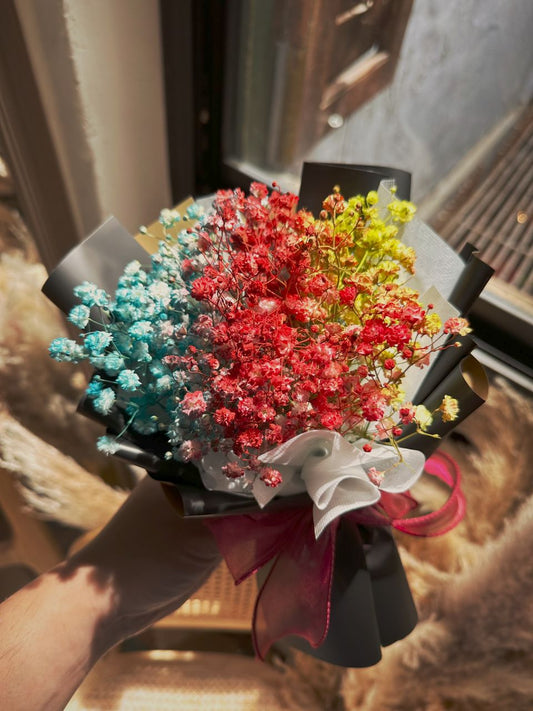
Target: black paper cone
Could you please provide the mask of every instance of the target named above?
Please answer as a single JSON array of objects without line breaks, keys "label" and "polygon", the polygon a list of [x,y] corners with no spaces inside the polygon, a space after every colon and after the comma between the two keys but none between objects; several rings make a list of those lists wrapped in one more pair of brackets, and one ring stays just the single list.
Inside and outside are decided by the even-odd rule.
[{"label": "black paper cone", "polygon": [[66,314],[79,302],[73,294],[73,289],[85,281],[91,282],[110,293],[114,293],[118,280],[127,264],[136,259],[143,263],[149,261],[146,251],[140,247],[120,222],[115,217],[110,217],[80,244],[73,248],[50,274],[42,289],[43,293]]},{"label": "black paper cone", "polygon": [[[449,302],[456,307],[461,315],[466,315],[476,301],[493,274],[494,270],[479,258],[473,245],[467,244],[460,254],[465,261],[465,266],[456,283],[449,297]],[[441,352],[435,359],[425,377],[413,400],[416,404],[422,402],[457,365],[467,355],[476,347],[473,339],[469,337],[459,337],[449,340],[461,343],[461,348],[450,347]]]},{"label": "black paper cone", "polygon": [[[389,530],[382,528],[368,529],[351,526],[341,519],[337,535],[334,572],[332,585],[330,625],[326,639],[318,648],[314,648],[301,638],[291,637],[284,640],[296,648],[320,660],[343,667],[369,667],[380,661],[382,655],[381,648],[407,636],[415,628],[418,618],[416,610],[394,540]],[[366,540],[364,544],[361,532]]]},{"label": "black paper cone", "polygon": [[466,315],[469,311],[494,273],[494,269],[482,261],[476,253],[472,252],[466,261],[464,270],[454,289],[450,295],[449,300],[459,311],[462,315]]},{"label": "black paper cone", "polygon": [[423,403],[433,390],[435,390],[442,381],[451,372],[458,367],[463,359],[470,354],[475,347],[475,342],[469,336],[459,337],[452,338],[452,342],[458,342],[462,345],[459,347],[450,346],[440,353],[436,361],[432,365],[412,400],[415,404]]},{"label": "black paper cone", "polygon": [[316,163],[304,163],[299,194],[299,208],[305,208],[317,216],[322,208],[322,203],[326,196],[330,194],[335,185],[339,186],[342,194],[346,197],[360,194],[364,195],[372,190],[377,190],[381,181],[394,179],[396,183],[398,196],[402,199],[409,199],[411,186],[411,174],[399,169],[378,166]]},{"label": "black paper cone", "polygon": [[[488,394],[488,378],[485,371],[481,365],[473,356],[469,355],[462,360],[430,394],[422,403],[428,410],[433,411],[439,407],[445,394],[458,400],[460,408],[458,418],[450,422],[443,422],[437,418],[435,425],[429,428],[429,432],[438,434],[440,438],[435,438],[421,434],[413,433],[415,428],[411,426],[405,429],[402,437],[401,446],[421,451],[428,457],[439,447],[442,439],[481,405],[485,402]],[[403,440],[404,435],[410,435],[408,439]]]}]

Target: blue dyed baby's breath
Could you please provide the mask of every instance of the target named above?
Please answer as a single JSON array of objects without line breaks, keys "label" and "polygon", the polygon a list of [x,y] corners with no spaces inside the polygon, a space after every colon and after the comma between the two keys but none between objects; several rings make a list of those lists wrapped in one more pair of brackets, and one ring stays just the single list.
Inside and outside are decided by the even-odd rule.
[{"label": "blue dyed baby's breath", "polygon": [[69,314],[68,319],[69,321],[79,328],[82,329],[86,327],[88,323],[90,314],[90,308],[82,304],[78,304],[72,308]]},{"label": "blue dyed baby's breath", "polygon": [[52,341],[49,347],[49,353],[53,359],[59,362],[71,362],[76,363],[84,359],[86,355],[83,348],[74,341],[64,337],[59,337]]},{"label": "blue dyed baby's breath", "polygon": [[89,307],[97,306],[104,307],[108,306],[109,302],[109,298],[106,292],[98,287],[96,285],[86,281],[73,289],[74,295],[85,305]]},{"label": "blue dyed baby's breath", "polygon": [[115,454],[119,450],[119,446],[116,440],[112,437],[108,435],[98,437],[96,444],[98,450],[107,455],[111,455]]},{"label": "blue dyed baby's breath", "polygon": [[140,320],[132,324],[128,329],[128,334],[135,340],[149,342],[153,339],[154,333],[154,328],[151,322],[147,320]]},{"label": "blue dyed baby's breath", "polygon": [[116,396],[114,390],[110,387],[105,387],[100,393],[94,400],[93,405],[95,410],[101,414],[106,415],[110,413],[116,400]]},{"label": "blue dyed baby's breath", "polygon": [[[81,333],[81,344],[66,338],[56,339],[50,346],[50,353],[55,360],[77,362],[85,359],[102,374],[93,377],[86,390],[97,412],[107,416],[115,408],[119,408],[134,431],[145,434],[163,431],[169,440],[169,457],[179,457],[178,450],[183,440],[191,440],[199,432],[200,423],[183,414],[177,405],[187,391],[195,391],[199,386],[199,375],[179,369],[172,371],[164,361],[167,356],[185,356],[190,345],[203,350],[202,338],[194,331],[194,323],[206,308],[190,296],[190,287],[204,261],[197,247],[198,233],[194,230],[182,230],[180,217],[173,210],[162,211],[161,221],[168,235],[173,234],[173,239],[160,242],[156,253],[147,258],[147,266],[136,260],[126,265],[120,277],[114,294],[109,294],[95,284],[86,281],[73,290],[80,303],[71,310],[70,319],[80,330],[87,328],[89,317],[99,319],[98,306],[102,312],[101,323],[90,333]],[[107,435],[98,441],[98,448],[108,454],[116,452],[118,446],[113,436]],[[203,210],[194,204],[187,212],[186,219],[197,218]],[[188,259],[188,268],[185,274],[181,264]]]},{"label": "blue dyed baby's breath", "polygon": [[120,372],[121,370],[125,368],[125,361],[123,357],[118,353],[110,353],[103,358],[103,368],[109,376],[113,376]]},{"label": "blue dyed baby's breath", "polygon": [[141,386],[141,382],[138,375],[132,370],[126,369],[121,372],[116,379],[117,383],[123,390],[128,391],[135,391]]},{"label": "blue dyed baby's breath", "polygon": [[85,335],[84,345],[86,350],[89,355],[100,355],[112,341],[112,334],[106,331],[94,331]]},{"label": "blue dyed baby's breath", "polygon": [[104,386],[99,375],[95,375],[90,382],[86,389],[86,393],[88,397],[93,398],[98,397],[102,391]]}]

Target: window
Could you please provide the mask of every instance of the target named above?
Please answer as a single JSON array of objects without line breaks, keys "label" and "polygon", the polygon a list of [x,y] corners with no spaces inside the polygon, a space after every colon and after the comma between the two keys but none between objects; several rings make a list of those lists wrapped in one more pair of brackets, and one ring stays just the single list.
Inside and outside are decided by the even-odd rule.
[{"label": "window", "polygon": [[227,68],[225,132],[226,160],[236,168],[260,171],[299,171],[298,164],[312,145],[331,128],[337,127],[344,119],[386,86],[393,77],[413,0],[302,0],[298,3],[279,0],[235,0],[229,3]]}]

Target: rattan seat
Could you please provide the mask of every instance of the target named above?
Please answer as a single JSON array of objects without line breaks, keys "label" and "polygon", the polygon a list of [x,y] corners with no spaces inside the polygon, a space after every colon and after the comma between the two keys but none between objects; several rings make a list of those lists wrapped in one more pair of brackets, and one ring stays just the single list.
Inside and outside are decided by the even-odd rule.
[{"label": "rattan seat", "polygon": [[147,652],[112,652],[98,663],[66,707],[66,711],[230,711],[274,711],[319,710],[305,688],[294,688],[294,677],[289,681],[284,672],[250,657],[227,654],[154,650]]}]

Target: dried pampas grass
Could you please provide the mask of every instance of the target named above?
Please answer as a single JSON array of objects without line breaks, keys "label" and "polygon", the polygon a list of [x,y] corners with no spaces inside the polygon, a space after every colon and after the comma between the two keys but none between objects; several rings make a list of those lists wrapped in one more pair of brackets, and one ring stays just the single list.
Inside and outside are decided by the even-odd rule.
[{"label": "dried pampas grass", "polygon": [[85,530],[90,530],[101,527],[115,512],[126,497],[126,493],[112,488],[82,467],[75,461],[30,432],[4,410],[0,410],[0,467],[16,476],[24,500],[33,513],[43,518]]},{"label": "dried pampas grass", "polygon": [[457,711],[525,711],[533,707],[533,561],[528,543],[533,538],[533,497],[530,497],[498,539],[480,547],[475,565],[436,587],[431,611],[408,638],[387,649],[380,665],[371,670],[349,670],[344,675],[342,692],[346,708],[363,711],[443,711],[451,708]]},{"label": "dried pampas grass", "polygon": [[113,464],[95,449],[94,442],[102,432],[102,427],[75,413],[76,409],[87,380],[79,368],[53,361],[48,355],[48,346],[53,337],[68,335],[65,321],[59,311],[40,292],[47,275],[44,267],[36,261],[35,249],[17,211],[0,204],[0,405],[34,435],[73,458],[82,466],[95,473],[107,470],[111,478],[126,479],[121,465]]},{"label": "dried pampas grass", "polygon": [[56,335],[66,335],[65,325],[57,309],[47,302],[39,291],[46,277],[43,265],[27,263],[20,254],[6,253],[0,259],[0,384],[3,405],[32,432],[60,449],[66,449],[79,460],[87,460],[93,446],[95,428],[83,418],[74,416],[77,403],[83,391],[85,381],[80,373],[52,361],[48,354],[48,344]]}]

